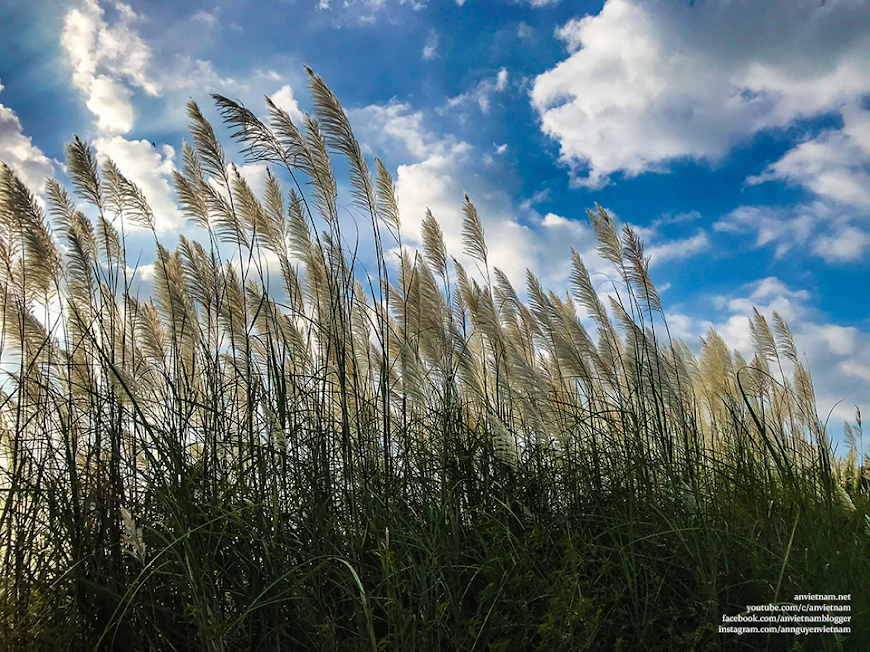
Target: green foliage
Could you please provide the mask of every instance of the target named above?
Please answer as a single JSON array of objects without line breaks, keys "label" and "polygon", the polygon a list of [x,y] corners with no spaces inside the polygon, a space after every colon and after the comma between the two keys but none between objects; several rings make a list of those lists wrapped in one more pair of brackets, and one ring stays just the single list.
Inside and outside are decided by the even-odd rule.
[{"label": "green foliage", "polygon": [[[197,104],[188,105],[193,137],[175,180],[182,206],[203,238],[183,237],[173,252],[158,243],[154,216],[141,193],[110,160],[102,166],[78,137],[66,150],[73,186],[86,207],[80,210],[57,181],[48,182],[44,211],[8,167],[0,167],[0,257],[2,361],[9,374],[0,397],[0,647],[11,650],[456,650],[479,651],[859,649],[868,636],[870,500],[858,419],[846,432],[854,445],[847,460],[834,459],[787,324],[776,314],[772,333],[761,314],[752,322],[756,357],[748,364],[711,330],[698,360],[685,344],[662,337],[664,312],[647,270],[642,243],[630,228],[619,234],[603,208],[589,213],[603,256],[614,264],[616,298],[607,309],[574,251],[571,297],[550,293],[529,273],[526,305],[501,270],[489,267],[481,218],[466,196],[462,239],[478,275],[469,274],[447,251],[436,219],[428,212],[423,224],[424,257],[403,254],[393,279],[380,227],[401,246],[399,215],[393,180],[379,161],[374,182],[344,112],[322,79],[310,73],[317,112],[298,125],[271,103],[269,125],[226,97],[215,101],[250,159],[271,164],[265,198],[258,199],[233,167]],[[852,594],[852,636],[743,636],[717,634],[723,616],[806,592]],[[330,150],[348,159],[354,206],[374,228],[379,276],[363,287],[361,265],[344,238]],[[139,297],[126,263],[124,223],[151,229],[157,242],[153,296]]]}]

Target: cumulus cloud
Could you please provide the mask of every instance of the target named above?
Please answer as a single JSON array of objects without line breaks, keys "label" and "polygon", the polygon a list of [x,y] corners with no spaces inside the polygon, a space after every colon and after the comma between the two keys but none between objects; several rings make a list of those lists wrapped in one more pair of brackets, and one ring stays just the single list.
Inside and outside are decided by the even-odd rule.
[{"label": "cumulus cloud", "polygon": [[[140,36],[134,24],[142,19],[129,6],[117,1],[107,10],[96,0],[83,0],[65,14],[60,42],[72,66],[72,83],[79,90],[94,118],[99,136],[92,143],[99,158],[112,158],[123,174],[141,188],[154,212],[158,231],[170,231],[184,224],[183,216],[175,204],[172,178],[174,150],[169,144],[157,149],[150,140],[125,138],[136,126],[136,113],[134,109],[134,90],[139,89],[149,95],[168,97],[167,109],[150,118],[152,127],[161,121],[174,128],[185,122],[183,97],[194,88],[200,93],[215,91],[238,95],[248,87],[219,75],[211,62],[182,56],[154,65],[151,47]],[[291,113],[299,113],[290,86],[284,86],[275,95]],[[274,73],[254,74],[259,84],[272,83],[282,78]],[[212,24],[214,15],[199,12],[191,19]]]},{"label": "cumulus cloud", "polygon": [[866,214],[859,209],[828,201],[818,201],[782,207],[762,206],[739,206],[718,220],[713,227],[715,231],[739,234],[754,234],[756,247],[774,247],[775,257],[779,258],[796,249],[804,248],[829,263],[843,263],[859,259],[870,244],[870,236],[860,225],[866,221]]},{"label": "cumulus cloud", "polygon": [[454,254],[462,251],[461,229],[462,225],[462,201],[464,189],[459,178],[463,159],[470,147],[464,143],[460,143],[442,153],[432,155],[421,162],[399,165],[397,169],[396,184],[402,218],[403,232],[415,243],[421,243],[421,227],[426,208],[430,209],[442,228],[448,249]]},{"label": "cumulus cloud", "polygon": [[632,176],[645,172],[662,172],[671,160],[686,158],[715,164],[735,145],[761,130],[786,126],[796,119],[834,111],[870,92],[870,4],[857,0],[843,0],[820,3],[815,0],[778,0],[759,4],[750,1],[681,3],[608,0],[599,14],[571,20],[556,32],[567,45],[569,57],[534,80],[531,102],[540,115],[542,130],[559,142],[561,159],[569,166],[576,186],[603,187],[617,171]]},{"label": "cumulus cloud", "polygon": [[776,162],[771,164],[761,174],[747,178],[747,184],[757,184],[774,180],[780,180],[807,188],[816,194],[843,204],[851,205],[863,209],[870,209],[870,143],[870,112],[851,104],[842,110],[844,124],[842,128],[826,131],[797,145]]},{"label": "cumulus cloud", "polygon": [[96,126],[101,132],[109,134],[117,133],[122,134],[128,133],[133,129],[135,121],[134,111],[131,101],[132,93],[127,87],[105,75],[98,75],[89,86],[89,95],[87,99],[87,107],[97,118]]},{"label": "cumulus cloud", "polygon": [[870,365],[865,364],[854,360],[848,360],[841,363],[838,367],[845,375],[862,380],[869,384],[870,384]]},{"label": "cumulus cloud", "polygon": [[[45,180],[53,173],[53,165],[51,160],[37,147],[32,143],[32,139],[24,134],[22,125],[17,115],[9,108],[0,103],[0,160],[8,165],[28,187],[38,192],[42,190]],[[3,87],[0,83],[0,92]]]},{"label": "cumulus cloud", "polygon": [[349,117],[359,132],[359,137],[370,149],[372,145],[401,146],[413,159],[422,160],[434,155],[442,155],[448,150],[460,144],[448,136],[440,138],[424,127],[424,117],[421,111],[414,111],[409,104],[395,101],[382,105],[371,105],[361,109],[353,109],[348,112]]},{"label": "cumulus cloud", "polygon": [[816,241],[812,251],[830,263],[846,262],[860,259],[870,244],[870,234],[853,227],[845,227],[828,236],[820,236]]},{"label": "cumulus cloud", "polygon": [[[237,97],[247,95],[248,85],[219,75],[210,61],[197,59],[182,54],[156,62],[151,46],[138,33],[135,23],[145,20],[124,3],[115,2],[108,11],[96,0],[83,0],[65,14],[60,42],[72,66],[72,84],[82,95],[89,110],[94,116],[97,129],[102,136],[129,134],[136,126],[136,113],[134,109],[134,92],[138,89],[149,95],[166,99],[166,109],[159,116],[149,116],[151,125],[165,120],[164,127],[175,127],[184,120],[184,100],[194,92],[198,95],[215,91]],[[190,20],[209,25],[217,24],[215,13],[197,12]],[[277,79],[255,73],[254,78],[260,86]]]},{"label": "cumulus cloud", "polygon": [[287,112],[293,122],[301,128],[304,118],[303,113],[300,109],[297,101],[294,97],[293,90],[290,85],[284,85],[276,92],[270,98],[277,107],[282,109]]},{"label": "cumulus cloud", "polygon": [[653,246],[645,249],[645,255],[650,259],[650,267],[654,266],[666,260],[677,260],[684,259],[699,253],[709,248],[710,244],[708,236],[704,232],[700,232],[695,235],[687,238],[674,240]]},{"label": "cumulus cloud", "polygon": [[201,23],[209,27],[215,26],[218,22],[216,12],[210,12],[203,10],[197,10],[190,19]]},{"label": "cumulus cloud", "polygon": [[787,209],[768,206],[739,206],[724,216],[714,224],[714,229],[721,232],[739,233],[756,232],[756,246],[760,247],[773,243],[777,244],[775,254],[777,258],[781,257],[795,246],[805,243],[812,232],[814,219],[810,214],[804,213],[796,215]]},{"label": "cumulus cloud", "polygon": [[566,218],[553,213],[547,213],[542,220],[542,226],[550,228],[555,227],[564,227],[568,226],[572,223]]},{"label": "cumulus cloud", "polygon": [[423,61],[427,61],[435,59],[437,55],[437,50],[439,43],[439,36],[435,31],[430,31],[423,49],[422,56]]},{"label": "cumulus cloud", "polygon": [[151,50],[131,25],[139,18],[130,7],[122,3],[116,3],[117,18],[111,26],[106,22],[105,12],[96,0],[84,0],[81,5],[71,10],[65,15],[61,43],[68,56],[73,68],[72,84],[83,94],[89,110],[97,117],[97,128],[106,135],[128,133],[134,126],[134,113],[129,86],[138,87],[150,95],[159,95],[162,86],[150,76],[148,69],[152,54]]},{"label": "cumulus cloud", "polygon": [[[208,60],[194,59],[185,55],[177,57],[163,68],[160,75],[161,83],[166,90],[175,93],[176,104],[183,106],[181,98],[182,93],[189,94],[193,91],[198,95],[214,91],[219,91],[225,94],[245,95],[249,88],[247,84],[238,81],[231,77],[222,77],[217,71],[212,63]],[[275,80],[269,73],[260,74],[254,75],[262,82]]]},{"label": "cumulus cloud", "polygon": [[485,78],[478,83],[473,89],[453,98],[449,99],[447,103],[447,108],[454,108],[470,102],[476,103],[482,113],[486,114],[490,109],[492,96],[507,89],[509,78],[509,74],[506,68],[501,68],[495,76]]}]

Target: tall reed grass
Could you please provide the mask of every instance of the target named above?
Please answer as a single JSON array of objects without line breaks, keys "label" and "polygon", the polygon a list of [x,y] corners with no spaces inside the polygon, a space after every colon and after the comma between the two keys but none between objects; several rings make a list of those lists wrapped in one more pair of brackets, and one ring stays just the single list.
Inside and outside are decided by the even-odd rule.
[{"label": "tall reed grass", "polygon": [[[608,304],[597,292],[581,257],[573,251],[570,293],[547,292],[530,272],[522,293],[490,262],[480,218],[468,196],[464,202],[464,246],[476,269],[467,271],[447,250],[436,218],[425,215],[420,253],[402,247],[400,216],[392,178],[379,160],[372,175],[339,102],[319,77],[308,71],[316,113],[299,125],[270,101],[268,125],[227,97],[213,98],[248,160],[269,163],[265,194],[258,198],[227,157],[196,103],[187,105],[192,137],[175,178],[178,199],[202,239],[182,236],[172,252],[161,246],[146,197],[109,159],[101,163],[78,137],[65,150],[77,202],[53,179],[39,202],[7,166],[0,167],[0,277],[2,281],[2,361],[9,374],[0,397],[2,452],[0,646],[10,650],[597,650],[864,649],[870,580],[867,468],[856,444],[847,460],[833,457],[824,425],[816,414],[812,383],[784,320],[753,319],[754,359],[746,361],[710,330],[697,358],[686,344],[671,339],[639,238],[628,226],[619,233],[604,209],[588,212],[601,255],[615,271]],[[723,615],[809,593],[852,593],[852,635],[738,636],[717,633]],[[354,211],[371,222],[378,270],[366,270],[344,233],[332,155],[347,163]],[[131,225],[151,229],[156,249],[153,295],[139,297],[124,245]],[[860,439],[860,416],[849,436]]]}]

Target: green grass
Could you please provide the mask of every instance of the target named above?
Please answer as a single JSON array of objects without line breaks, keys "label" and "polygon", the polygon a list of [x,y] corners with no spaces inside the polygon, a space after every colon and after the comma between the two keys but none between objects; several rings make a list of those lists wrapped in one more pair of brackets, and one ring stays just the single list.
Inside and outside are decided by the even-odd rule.
[{"label": "green grass", "polygon": [[[180,201],[204,244],[183,237],[174,252],[161,247],[145,197],[109,162],[98,165],[87,145],[77,139],[66,148],[69,171],[80,205],[56,182],[48,182],[44,209],[6,166],[0,173],[0,277],[2,281],[2,361],[9,372],[0,401],[3,500],[0,504],[0,647],[9,650],[430,650],[482,652],[610,650],[862,650],[869,639],[870,503],[858,422],[848,430],[854,444],[848,459],[835,458],[788,327],[776,316],[773,331],[759,314],[753,322],[755,358],[747,363],[711,331],[698,358],[668,335],[660,300],[648,276],[641,243],[629,228],[618,234],[605,211],[589,212],[602,256],[613,264],[615,300],[606,309],[576,253],[569,294],[549,293],[529,274],[526,303],[489,261],[477,211],[465,198],[464,245],[475,275],[448,256],[435,218],[424,220],[424,248],[393,265],[387,252],[402,244],[393,182],[379,161],[373,179],[336,98],[313,73],[310,84],[318,116],[298,125],[272,106],[269,126],[224,97],[215,100],[250,160],[265,161],[281,176],[269,175],[265,197],[257,199],[226,158],[196,104],[189,104],[192,137],[176,180]],[[852,594],[852,635],[719,635],[721,621],[753,604],[788,602],[799,593]],[[353,214],[373,228],[378,270],[366,270],[343,233],[330,151],[348,164]],[[153,296],[137,296],[124,245],[130,224],[152,229],[158,247]]]}]

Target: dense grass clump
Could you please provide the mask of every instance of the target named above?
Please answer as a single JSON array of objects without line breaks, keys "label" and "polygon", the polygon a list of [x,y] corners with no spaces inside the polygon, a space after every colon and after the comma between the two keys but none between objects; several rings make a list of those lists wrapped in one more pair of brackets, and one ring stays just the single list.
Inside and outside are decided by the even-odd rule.
[{"label": "dense grass clump", "polygon": [[[835,458],[816,410],[812,386],[785,321],[754,318],[755,357],[747,362],[710,331],[698,359],[685,344],[671,340],[639,239],[629,227],[618,233],[606,211],[589,212],[601,255],[614,266],[607,307],[579,255],[573,254],[570,294],[547,292],[530,272],[522,294],[490,262],[477,210],[465,197],[464,243],[474,274],[448,255],[437,220],[426,214],[421,255],[402,248],[399,212],[392,179],[379,160],[373,178],[339,103],[319,77],[310,75],[316,113],[299,126],[270,102],[268,127],[245,108],[216,95],[218,107],[251,161],[267,161],[283,180],[270,173],[260,199],[230,163],[196,104],[188,104],[192,136],[175,179],[180,204],[202,234],[202,242],[182,236],[172,252],[157,240],[154,216],[140,190],[77,138],[67,146],[67,162],[78,205],[58,182],[48,181],[43,207],[5,165],[0,170],[0,277],[2,281],[2,360],[8,374],[0,401],[2,447],[0,521],[0,647],[7,650],[479,650],[864,650],[870,585],[868,477],[860,445],[860,421],[849,430],[856,444],[847,460]],[[796,593],[851,594],[852,635],[720,635],[721,616],[739,614],[750,604],[789,602]],[[343,233],[331,152],[348,162],[354,212],[371,221],[379,268],[365,271]],[[138,296],[124,246],[130,223],[152,229],[157,252],[152,295]]]}]

